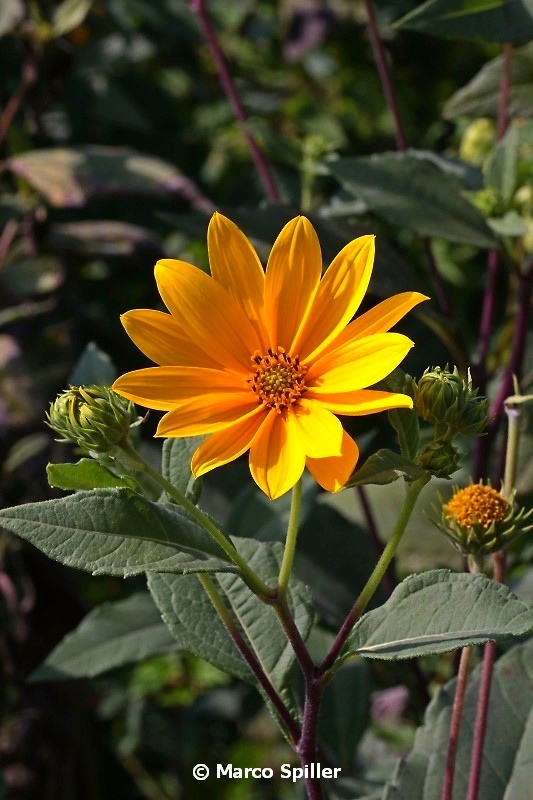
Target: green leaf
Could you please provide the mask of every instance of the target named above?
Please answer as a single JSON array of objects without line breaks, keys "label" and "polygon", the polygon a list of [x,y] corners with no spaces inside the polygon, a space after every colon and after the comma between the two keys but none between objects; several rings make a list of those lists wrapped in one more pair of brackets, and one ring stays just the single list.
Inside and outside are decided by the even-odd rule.
[{"label": "green leaf", "polygon": [[450,572],[446,570],[436,570],[416,575],[411,575],[398,586],[385,604],[363,616],[353,629],[347,644],[350,653],[378,659],[394,660],[445,652],[462,647],[521,636],[533,630],[533,610],[514,595],[506,586],[482,576]]},{"label": "green leaf", "polygon": [[403,456],[388,449],[381,449],[369,457],[361,467],[356,470],[346,484],[346,488],[356,486],[371,484],[384,485],[392,482],[402,477],[409,481],[414,481],[424,474],[424,469]]},{"label": "green leaf", "polygon": [[490,218],[487,220],[490,227],[498,234],[502,236],[509,236],[513,237],[520,236],[525,236],[528,232],[528,228],[523,218],[515,211],[511,210],[502,216]]},{"label": "green leaf", "polygon": [[105,466],[91,459],[84,458],[76,463],[54,464],[47,464],[47,475],[50,486],[59,488],[66,491],[90,490],[99,488],[127,487],[133,489],[137,488],[135,482],[128,478],[115,475]]},{"label": "green leaf", "polygon": [[353,772],[357,747],[367,727],[369,718],[370,692],[371,688],[368,666],[363,659],[343,666],[336,672],[333,680],[328,683],[325,690],[320,718],[319,731],[320,740],[335,754],[335,764],[341,767],[344,775]]},{"label": "green leaf", "polygon": [[[453,119],[461,116],[497,118],[499,101],[503,59],[501,55],[483,65],[479,72],[469,83],[454,94],[446,104],[443,112],[444,118]],[[533,116],[533,43],[512,51],[510,90],[508,114],[510,118]]]},{"label": "green leaf", "polygon": [[75,630],[67,635],[54,649],[44,662],[29,679],[33,682],[52,681],[86,677],[90,678],[112,669],[131,663],[136,663],[152,656],[180,649],[175,638],[164,623],[149,593],[139,592],[124,600],[99,605],[89,613]]},{"label": "green leaf", "polygon": [[83,21],[91,8],[93,0],[63,0],[54,10],[51,23],[55,35],[59,37],[69,32],[80,25]]},{"label": "green leaf", "polygon": [[[533,723],[533,638],[514,646],[496,662],[492,683],[479,796],[483,800],[524,800],[531,795],[532,768],[531,763]],[[456,682],[453,680],[446,684],[428,706],[423,725],[418,729],[412,751],[398,766],[383,795],[382,800],[432,800],[441,796],[451,714]],[[457,756],[453,797],[462,799],[467,796],[472,743],[479,688],[481,667],[477,667],[469,678],[465,700]]]},{"label": "green leaf", "polygon": [[199,525],[178,507],[151,502],[130,489],[100,489],[79,493],[58,499],[24,505],[0,510],[0,523],[7,529],[32,543],[50,557],[64,564],[98,574],[116,575],[126,577],[151,570],[184,573],[218,571],[236,571],[236,567],[229,562],[224,552]]},{"label": "green leaf", "polygon": [[[349,519],[327,504],[317,504],[301,528],[295,559],[295,573],[309,588],[317,612],[326,623],[336,629],[341,626],[352,607],[355,599],[367,581],[375,565],[376,557],[367,534],[358,524]],[[376,598],[378,605],[384,598],[379,591]]]},{"label": "green leaf", "polygon": [[498,144],[488,160],[485,169],[486,184],[498,192],[506,204],[510,201],[515,191],[517,180],[519,133],[517,125],[511,126],[503,140]]},{"label": "green leaf", "polygon": [[[194,503],[198,501],[200,493],[200,482],[195,480],[191,471],[191,460],[194,453],[204,439],[204,436],[195,436],[172,439],[167,439],[163,442],[161,471],[164,477]],[[170,503],[170,498],[165,495]]]},{"label": "green leaf", "polygon": [[423,236],[434,237],[485,248],[494,246],[494,239],[481,214],[463,195],[461,185],[449,172],[442,170],[424,156],[423,152],[409,151],[405,153],[386,153],[365,157],[349,158],[332,161],[329,166],[332,174],[353,195],[364,200],[368,208],[392,224],[412,230]]},{"label": "green leaf", "polygon": [[[388,419],[397,434],[402,455],[413,462],[418,454],[419,436],[419,419],[415,411],[411,409],[390,409],[388,413]],[[413,398],[414,396],[413,379],[398,367],[387,378],[380,382],[379,387],[386,391],[405,394]]]},{"label": "green leaf", "polygon": [[74,367],[69,377],[68,383],[72,386],[89,385],[97,385],[110,386],[119,375],[110,357],[94,343],[90,342],[86,347]]},{"label": "green leaf", "polygon": [[[196,576],[178,576],[151,573],[148,577],[148,586],[164,620],[183,647],[213,664],[223,671],[254,684],[255,680],[239,653]],[[217,587],[243,635],[275,686],[279,688],[285,687],[285,680],[294,659],[294,652],[283,632],[273,609],[260,601],[248,588],[239,577],[229,574],[218,574],[215,580]],[[250,566],[266,582],[274,585],[277,581],[284,547],[277,543],[263,543],[248,539],[238,539],[235,544]],[[298,628],[303,638],[307,638],[312,622],[312,609],[305,586],[293,578],[290,585],[289,602]]]},{"label": "green leaf", "polygon": [[59,208],[73,208],[84,206],[90,199],[120,195],[163,198],[175,196],[188,189],[189,181],[173,166],[157,158],[141,154],[126,148],[89,146],[77,148],[57,148],[29,151],[13,157],[6,162],[7,168],[24,179],[52,206]]},{"label": "green leaf", "polygon": [[398,21],[395,27],[404,28],[447,38],[474,40],[497,43],[522,43],[533,38],[533,0],[428,0]]},{"label": "green leaf", "polygon": [[47,245],[54,251],[87,258],[151,258],[155,260],[162,255],[161,246],[158,239],[152,232],[145,228],[125,222],[116,220],[82,220],[75,222],[58,223],[51,225],[46,241]]}]

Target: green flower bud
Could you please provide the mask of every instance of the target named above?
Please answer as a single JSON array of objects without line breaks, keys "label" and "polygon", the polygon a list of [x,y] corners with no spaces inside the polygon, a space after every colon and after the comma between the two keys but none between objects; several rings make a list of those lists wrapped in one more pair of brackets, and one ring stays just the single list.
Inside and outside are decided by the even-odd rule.
[{"label": "green flower bud", "polygon": [[437,526],[464,555],[480,556],[504,549],[525,532],[533,529],[532,517],[533,508],[526,513],[524,509],[515,509],[513,501],[509,502],[498,492],[489,485],[480,483],[471,485],[463,489],[456,489],[448,502],[441,505],[439,519],[432,520]]},{"label": "green flower bud", "polygon": [[414,408],[421,418],[433,424],[437,428],[438,439],[450,438],[454,435],[475,436],[482,432],[487,422],[488,400],[477,395],[477,389],[473,390],[470,375],[466,382],[460,375],[456,367],[451,373],[448,368],[437,367],[426,371],[418,383],[414,397]]},{"label": "green flower bud", "polygon": [[59,395],[51,405],[47,418],[47,424],[62,437],[58,441],[74,443],[88,453],[96,455],[109,455],[116,446],[127,440],[132,426],[140,423],[133,403],[120,396],[112,390],[103,386],[90,386],[86,387],[72,387]]},{"label": "green flower bud", "polygon": [[471,122],[464,131],[460,144],[459,150],[461,158],[465,161],[476,166],[481,166],[492,149],[496,142],[496,127],[493,121],[487,118],[479,118]]},{"label": "green flower bud", "polygon": [[499,216],[503,214],[506,210],[505,204],[503,199],[499,192],[494,188],[490,187],[486,187],[473,195],[471,199],[476,208],[486,217]]},{"label": "green flower bud", "polygon": [[460,467],[460,453],[451,442],[444,440],[438,440],[432,442],[423,449],[420,455],[420,465],[436,477],[441,478],[449,478]]}]

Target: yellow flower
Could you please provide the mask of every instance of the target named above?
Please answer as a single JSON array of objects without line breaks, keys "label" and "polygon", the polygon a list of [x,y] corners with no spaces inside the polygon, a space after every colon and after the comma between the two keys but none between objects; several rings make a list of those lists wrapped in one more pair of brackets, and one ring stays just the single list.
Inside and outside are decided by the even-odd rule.
[{"label": "yellow flower", "polygon": [[132,310],[121,317],[128,334],[142,352],[159,366],[131,372],[119,378],[112,387],[117,393],[148,408],[167,411],[158,426],[156,436],[177,437],[210,434],[194,454],[191,467],[196,477],[231,461],[250,449],[249,464],[254,481],[273,500],[294,486],[306,466],[321,486],[330,491],[339,490],[353,471],[358,458],[358,446],[344,430],[336,415],[364,415],[392,408],[411,408],[412,400],[406,395],[366,389],[388,375],[403,359],[413,343],[403,335],[387,331],[425,296],[413,291],[395,295],[348,324],[367,290],[374,259],[374,236],[361,236],[344,247],[322,277],[322,256],[316,232],[306,217],[296,217],[285,226],[273,246],[265,272],[252,245],[235,224],[216,212],[208,228],[208,243],[211,277],[189,263],[165,258],[156,264],[155,275],[159,291],[170,314],[152,310]]}]

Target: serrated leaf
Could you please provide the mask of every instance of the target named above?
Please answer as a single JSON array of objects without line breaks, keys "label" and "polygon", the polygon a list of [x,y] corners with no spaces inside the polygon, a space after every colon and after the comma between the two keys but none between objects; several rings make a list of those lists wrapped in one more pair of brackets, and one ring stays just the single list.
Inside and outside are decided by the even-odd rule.
[{"label": "serrated leaf", "polygon": [[204,436],[196,436],[171,439],[166,439],[163,444],[161,468],[162,474],[169,482],[193,502],[198,502],[200,491],[200,482],[195,480],[191,470],[191,460],[194,453],[204,439]]},{"label": "serrated leaf", "polygon": [[58,208],[72,208],[84,206],[90,199],[116,195],[165,198],[174,196],[188,190],[189,182],[175,167],[157,158],[141,154],[126,148],[89,146],[77,148],[57,148],[29,151],[13,157],[6,162],[6,167],[24,179],[51,205]]},{"label": "serrated leaf", "polygon": [[79,493],[55,500],[33,503],[0,510],[0,524],[33,544],[54,560],[97,574],[119,575],[125,577],[148,571],[164,571],[184,573],[218,571],[236,571],[219,545],[180,507],[151,502],[130,489],[99,489]]},{"label": "serrated leaf", "polygon": [[493,246],[494,241],[484,219],[478,210],[463,196],[460,184],[449,172],[443,171],[419,153],[409,151],[405,153],[386,153],[365,157],[340,159],[329,164],[330,171],[351,194],[364,200],[368,208],[391,223],[414,231],[423,236],[434,237],[485,248]]},{"label": "serrated leaf", "polygon": [[523,43],[533,37],[533,0],[429,0],[410,12],[396,23],[395,27],[404,28],[447,38],[473,40],[497,43]]},{"label": "serrated leaf", "polygon": [[[479,798],[486,800],[524,800],[531,795],[532,770],[531,765],[533,714],[533,638],[523,643],[516,644],[496,662],[492,683],[479,791]],[[382,800],[433,800],[440,797],[445,766],[451,713],[455,689],[455,679],[446,684],[428,706],[423,725],[417,730],[413,750],[398,766],[383,795]],[[463,800],[467,796],[474,723],[476,714],[481,668],[477,667],[469,678],[465,700],[457,755],[453,796],[454,800]]]},{"label": "serrated leaf", "polygon": [[134,481],[126,477],[117,476],[106,467],[91,459],[84,458],[74,464],[69,463],[59,464],[48,464],[46,469],[49,485],[67,491],[90,490],[102,488],[125,487],[135,489],[136,485]]},{"label": "serrated leaf", "polygon": [[[454,119],[460,116],[497,118],[503,61],[502,55],[485,64],[473,79],[450,98],[444,108],[443,116],[448,119]],[[513,51],[511,62],[510,89],[508,113],[510,118],[529,117],[533,116],[533,44],[529,44]]]},{"label": "serrated leaf", "polygon": [[[211,603],[199,581],[195,576],[174,576],[166,574],[149,574],[148,586],[166,624],[185,648],[215,665],[220,669],[255,685],[255,681]],[[276,687],[284,687],[286,678],[294,659],[294,652],[280,626],[274,610],[260,601],[236,575],[219,575],[216,579],[216,585],[250,647]],[[279,543],[263,543],[247,539],[238,539],[235,544],[252,569],[267,583],[276,584],[284,548]],[[307,638],[312,622],[312,609],[305,586],[293,578],[290,585],[289,604],[303,639]]]},{"label": "serrated leaf", "polygon": [[137,663],[151,656],[178,650],[179,644],[164,623],[149,593],[140,592],[124,600],[99,605],[88,614],[76,629],[67,635],[54,649],[29,679],[33,682],[52,681],[86,677],[90,678],[126,664]]},{"label": "serrated leaf", "polygon": [[424,475],[425,470],[400,454],[387,449],[381,449],[369,457],[360,468],[355,471],[346,484],[346,487],[359,486],[369,484],[383,485],[388,484],[402,477],[409,482],[416,480]]},{"label": "serrated leaf", "polygon": [[417,575],[411,575],[400,584],[383,606],[367,613],[355,626],[347,643],[347,652],[371,658],[393,660],[445,652],[462,647],[521,636],[533,630],[533,609],[521,601],[504,585],[480,575],[450,572],[446,570],[435,570]]}]

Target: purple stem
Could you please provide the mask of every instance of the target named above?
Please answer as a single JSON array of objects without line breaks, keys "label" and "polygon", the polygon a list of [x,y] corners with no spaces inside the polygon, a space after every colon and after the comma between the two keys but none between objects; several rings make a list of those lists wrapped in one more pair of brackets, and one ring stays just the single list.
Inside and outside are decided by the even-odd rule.
[{"label": "purple stem", "polygon": [[394,125],[396,146],[398,151],[403,151],[407,149],[407,141],[400,114],[382,41],[380,36],[373,5],[371,0],[364,0],[364,4],[367,16],[368,28],[368,33],[373,53],[386,101]]},{"label": "purple stem", "polygon": [[197,19],[203,35],[216,67],[223,90],[233,109],[236,118],[240,125],[258,174],[263,184],[267,196],[270,201],[276,202],[281,199],[276,185],[263,153],[256,141],[248,129],[247,116],[217,38],[206,8],[205,0],[189,0],[189,7]]},{"label": "purple stem", "polygon": [[[478,800],[485,738],[493,671],[497,648],[496,643],[488,642],[484,648],[483,660],[474,730],[468,789],[466,800]],[[503,583],[505,578],[506,560],[506,551],[500,551],[493,554],[494,571],[493,580]]]},{"label": "purple stem", "polygon": [[[399,109],[385,52],[376,19],[372,0],[363,0],[367,16],[369,38],[381,83],[387,106],[393,122],[395,134],[396,149],[401,152],[406,150],[408,145]],[[437,301],[442,312],[449,317],[453,317],[453,308],[447,293],[445,284],[437,268],[430,244],[427,239],[422,239],[422,244],[427,261],[429,273],[434,287]]]},{"label": "purple stem", "polygon": [[[318,762],[317,737],[318,725],[322,688],[320,683],[314,679],[306,681],[305,701],[302,724],[302,731],[297,750],[303,768],[310,767]],[[308,776],[304,778],[307,792],[307,800],[323,800],[323,795],[320,778]]]},{"label": "purple stem", "polygon": [[454,776],[456,759],[464,700],[467,685],[469,665],[472,652],[472,647],[464,647],[461,652],[460,662],[457,676],[448,741],[448,746],[441,800],[452,800]]},{"label": "purple stem", "polygon": [[28,88],[34,83],[37,78],[37,71],[33,57],[29,57],[23,67],[22,76],[16,90],[6,104],[0,117],[0,145],[2,144],[7,134],[16,115]]}]

